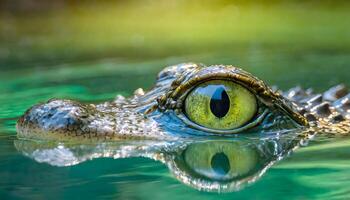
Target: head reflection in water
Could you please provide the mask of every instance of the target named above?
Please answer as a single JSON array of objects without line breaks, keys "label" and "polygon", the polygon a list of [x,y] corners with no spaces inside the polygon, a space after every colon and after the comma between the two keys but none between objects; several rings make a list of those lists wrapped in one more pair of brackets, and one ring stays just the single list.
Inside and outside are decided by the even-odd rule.
[{"label": "head reflection in water", "polygon": [[75,165],[85,161],[105,157],[120,159],[128,157],[147,157],[162,162],[167,166],[177,179],[183,183],[199,190],[218,192],[225,192],[236,191],[258,180],[271,165],[276,161],[282,158],[298,145],[298,140],[292,139],[271,139],[265,139],[215,140],[195,141],[165,141],[161,142],[157,141],[129,141],[93,144],[64,144],[42,143],[33,141],[21,140],[15,140],[15,147],[25,155],[39,162],[61,167]]}]

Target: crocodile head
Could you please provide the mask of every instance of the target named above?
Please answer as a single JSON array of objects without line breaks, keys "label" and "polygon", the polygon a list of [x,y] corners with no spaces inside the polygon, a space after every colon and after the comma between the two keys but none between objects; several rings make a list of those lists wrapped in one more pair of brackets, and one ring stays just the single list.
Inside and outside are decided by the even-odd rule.
[{"label": "crocodile head", "polygon": [[164,163],[177,178],[184,183],[200,190],[225,192],[237,190],[248,184],[255,182],[274,163],[287,155],[317,133],[348,135],[350,131],[350,96],[343,85],[336,86],[321,94],[313,93],[311,89],[305,90],[298,87],[282,92],[276,88],[272,89],[259,79],[237,67],[219,65],[207,66],[190,63],[167,67],[159,73],[156,84],[147,94],[141,89],[137,89],[132,97],[126,98],[119,96],[113,101],[96,104],[84,104],[76,101],[55,99],[33,106],[17,121],[18,138],[48,139],[55,142],[41,142],[37,140],[16,140],[15,145],[18,150],[39,162],[44,162],[56,166],[74,165],[92,159],[103,157],[121,158],[130,157],[147,157]]},{"label": "crocodile head", "polygon": [[233,66],[218,65],[208,66],[190,63],[167,67],[158,74],[157,81],[153,89],[146,93],[141,89],[136,90],[134,96],[127,98],[119,96],[113,101],[96,104],[85,104],[70,100],[64,100],[52,99],[47,102],[33,106],[18,120],[17,127],[19,137],[31,138],[65,140],[69,141],[79,138],[110,140],[117,140],[129,138],[169,139],[181,137],[210,135],[221,136],[231,136],[239,134],[259,133],[259,137],[273,133],[287,132],[296,129],[307,129],[318,132],[349,133],[349,109],[350,101],[344,86],[340,85],[330,89],[323,94],[315,94],[310,90],[305,91],[299,88],[293,88],[286,93],[269,87],[262,81],[247,72]]}]

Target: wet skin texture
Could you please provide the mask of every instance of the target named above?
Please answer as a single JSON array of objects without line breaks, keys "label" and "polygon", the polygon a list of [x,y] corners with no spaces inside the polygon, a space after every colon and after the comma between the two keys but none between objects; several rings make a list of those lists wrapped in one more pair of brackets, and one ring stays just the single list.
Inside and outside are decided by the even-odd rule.
[{"label": "wet skin texture", "polygon": [[[350,129],[349,125],[350,111],[350,94],[347,94],[347,89],[342,85],[335,86],[322,94],[314,94],[311,89],[305,90],[297,87],[285,92],[270,88],[262,81],[239,68],[233,66],[219,65],[205,66],[200,64],[186,63],[167,67],[158,74],[157,81],[153,89],[145,93],[142,89],[137,89],[132,97],[128,98],[117,96],[115,100],[98,104],[84,104],[76,101],[52,99],[45,103],[38,104],[27,110],[17,123],[18,136],[28,138],[45,138],[61,140],[71,140],[75,138],[88,138],[108,140],[115,140],[135,138],[160,139],[194,136],[209,135],[231,136],[235,134],[247,134],[251,132],[259,133],[280,132],[285,130],[304,129],[310,134],[314,132],[326,132],[332,134],[348,134]],[[256,115],[248,122],[239,127],[232,129],[217,129],[203,126],[189,119],[184,111],[184,106],[188,93],[201,84],[212,80],[220,80],[231,81],[240,85],[248,90],[255,96],[258,106]],[[224,108],[226,114],[228,109]]]},{"label": "wet skin texture", "polygon": [[[129,157],[145,157],[159,161],[168,167],[175,177],[183,183],[199,190],[215,192],[226,192],[237,191],[256,181],[277,161],[282,159],[317,134],[328,134],[340,136],[348,136],[350,131],[350,95],[343,84],[333,87],[321,94],[316,94],[310,89],[305,90],[296,87],[284,92],[276,88],[272,89],[256,77],[236,67],[220,65],[208,66],[190,63],[166,67],[158,75],[154,88],[145,93],[142,89],[137,89],[132,97],[128,98],[117,96],[115,100],[95,105],[80,103],[76,101],[52,99],[45,103],[34,105],[18,120],[17,127],[19,139],[15,141],[15,147],[25,155],[39,162],[43,162],[55,166],[66,166],[75,165],[85,161],[103,157],[118,159]],[[238,122],[246,117],[245,123],[230,123],[235,120]],[[42,143],[42,139],[55,141]],[[222,128],[222,124],[230,126]]]}]

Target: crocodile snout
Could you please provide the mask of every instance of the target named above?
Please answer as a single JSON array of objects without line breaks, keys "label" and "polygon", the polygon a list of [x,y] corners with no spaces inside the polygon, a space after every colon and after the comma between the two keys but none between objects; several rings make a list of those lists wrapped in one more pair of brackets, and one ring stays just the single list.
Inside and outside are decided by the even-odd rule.
[{"label": "crocodile snout", "polygon": [[40,138],[44,137],[44,138],[53,136],[65,136],[70,135],[73,133],[77,134],[82,133],[82,128],[87,124],[89,120],[89,116],[87,112],[86,106],[74,101],[68,100],[60,100],[54,99],[48,101],[48,102],[36,105],[27,110],[23,116],[18,120],[17,125],[18,136],[21,137],[31,138],[40,135]]}]

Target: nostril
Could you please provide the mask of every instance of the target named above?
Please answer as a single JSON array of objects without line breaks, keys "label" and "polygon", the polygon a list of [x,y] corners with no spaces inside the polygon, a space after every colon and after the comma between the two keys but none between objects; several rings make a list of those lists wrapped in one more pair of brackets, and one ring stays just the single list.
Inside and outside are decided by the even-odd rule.
[{"label": "nostril", "polygon": [[30,135],[36,134],[35,132],[43,133],[45,134],[51,132],[67,134],[68,130],[78,129],[83,123],[83,119],[79,116],[83,116],[87,115],[85,107],[81,104],[77,102],[69,100],[51,100],[46,103],[37,105],[31,108],[18,120],[17,125],[18,134],[20,135],[27,134],[25,135],[32,134]]},{"label": "nostril", "polygon": [[33,113],[37,112],[36,116],[37,114],[38,123],[42,128],[52,130],[69,128],[68,127],[73,124],[77,124],[79,120],[79,116],[83,115],[85,111],[79,103],[71,101],[65,100],[55,100],[53,101],[49,101],[49,103],[45,104],[33,111],[32,110]]}]

